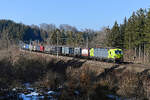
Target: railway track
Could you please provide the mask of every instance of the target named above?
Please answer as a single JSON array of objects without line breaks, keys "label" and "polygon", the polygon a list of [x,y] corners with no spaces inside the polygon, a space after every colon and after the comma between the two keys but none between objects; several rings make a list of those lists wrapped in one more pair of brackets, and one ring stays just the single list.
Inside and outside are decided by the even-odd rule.
[{"label": "railway track", "polygon": [[111,61],[98,59],[93,59],[85,57],[80,57],[68,56],[62,55],[58,55],[58,58],[56,54],[52,54],[40,52],[31,51],[27,50],[20,49],[20,51],[28,53],[37,54],[35,55],[40,55],[44,56],[44,55],[53,57],[59,59],[63,59],[61,58],[68,59],[75,59],[83,61],[87,60],[85,61],[89,61],[92,62],[90,61],[99,62],[110,63],[114,64],[118,64],[122,65],[127,64],[135,64],[132,62],[122,62],[116,63]]},{"label": "railway track", "polygon": [[108,67],[108,69],[112,67],[113,66],[119,66],[133,64],[132,62],[125,62],[117,63],[105,61],[98,60],[94,59],[90,59],[78,57],[74,57],[68,56],[58,55],[58,58],[57,55],[54,55],[41,52],[37,52],[24,50],[20,49],[21,52],[35,55],[47,58],[53,58],[58,60],[69,61],[67,60],[72,60],[80,62],[86,62],[85,65],[95,66],[99,67],[99,66],[104,69],[107,69]]},{"label": "railway track", "polygon": [[[150,70],[150,69],[149,65],[139,64],[134,63],[130,62],[123,62],[119,63],[107,62],[96,60],[91,59],[79,58],[64,56],[60,55],[57,57],[56,55],[46,54],[48,53],[36,52],[23,50],[19,50],[23,53],[24,53],[24,55],[28,54],[35,55],[39,57],[50,58],[57,59],[58,61],[61,60],[66,62],[69,61],[74,62],[70,64],[76,64],[76,62],[80,62],[84,63],[83,65],[84,67],[89,66],[90,66],[90,69],[94,70],[99,73],[106,71],[108,71],[108,72],[113,70],[120,69],[125,69],[130,71],[135,72],[141,73],[147,70]],[[116,66],[118,67],[113,67]]]}]

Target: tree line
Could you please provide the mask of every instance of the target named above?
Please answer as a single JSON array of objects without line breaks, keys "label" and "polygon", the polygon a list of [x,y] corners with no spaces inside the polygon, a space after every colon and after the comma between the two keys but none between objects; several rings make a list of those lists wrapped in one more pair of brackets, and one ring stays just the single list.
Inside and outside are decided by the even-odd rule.
[{"label": "tree line", "polygon": [[137,52],[141,51],[143,53],[149,50],[150,40],[150,10],[144,9],[141,8],[135,12],[127,19],[125,16],[124,21],[122,24],[118,24],[116,20],[114,24],[111,28],[109,27],[104,27],[100,30],[96,31],[91,29],[87,29],[79,30],[75,27],[67,24],[62,24],[58,27],[57,27],[53,24],[49,24],[43,23],[39,25],[25,25],[21,23],[16,23],[10,20],[0,20],[0,36],[1,40],[5,41],[4,44],[7,40],[11,41],[15,41],[15,42],[20,40],[29,42],[30,41],[39,41],[46,44],[55,45],[58,43],[60,45],[76,46],[85,47],[116,47],[129,50],[136,50]]},{"label": "tree line", "polygon": [[87,40],[89,41],[87,42],[91,42],[96,35],[96,31],[95,31],[91,29],[85,29],[81,31],[80,31],[75,27],[66,24],[62,24],[58,27],[57,27],[53,24],[48,24],[44,23],[39,25],[30,25],[32,26],[21,24],[23,23],[15,23],[14,21],[10,20],[0,20],[0,39],[1,45],[8,44],[13,43],[11,42],[18,43],[20,40],[26,42],[34,41],[38,41],[41,43],[49,44],[52,45],[56,45],[58,39],[58,44],[61,45],[79,46],[86,46]]},{"label": "tree line", "polygon": [[119,25],[116,20],[113,26],[109,31],[107,38],[107,40],[109,44],[109,46],[123,48],[121,49],[134,50],[136,54],[134,55],[141,56],[141,55],[143,56],[147,54],[149,54],[150,46],[150,9],[142,9],[142,8],[138,10],[137,11],[132,13],[132,14],[127,20],[126,16],[123,23]]}]

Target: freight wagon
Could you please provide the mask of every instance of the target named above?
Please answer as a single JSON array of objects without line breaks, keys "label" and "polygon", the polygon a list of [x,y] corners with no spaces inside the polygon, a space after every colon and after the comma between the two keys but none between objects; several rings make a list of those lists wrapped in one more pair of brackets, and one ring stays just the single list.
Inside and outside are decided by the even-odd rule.
[{"label": "freight wagon", "polygon": [[25,48],[25,44],[21,42],[19,44],[20,49],[24,49]]},{"label": "freight wagon", "polygon": [[29,44],[25,44],[24,47],[25,50],[29,50]]},{"label": "freight wagon", "polygon": [[46,53],[50,53],[50,47],[52,46],[46,45],[44,51]]},{"label": "freight wagon", "polygon": [[80,57],[81,55],[82,49],[78,47],[74,48],[74,56],[76,57]]},{"label": "freight wagon", "polygon": [[29,50],[32,51],[33,49],[33,45],[29,44]]},{"label": "freight wagon", "polygon": [[69,54],[70,56],[74,56],[74,48],[70,47],[69,50]]},{"label": "freight wagon", "polygon": [[46,45],[44,51],[45,53],[54,54],[56,53],[56,47],[54,46]]},{"label": "freight wagon", "polygon": [[40,46],[37,45],[36,47],[36,51],[40,52]]},{"label": "freight wagon", "polygon": [[33,47],[33,51],[36,51],[36,46],[34,45]]},{"label": "freight wagon", "polygon": [[60,56],[62,53],[62,47],[61,46],[57,46],[56,45],[54,54],[57,54],[57,52]]},{"label": "freight wagon", "polygon": [[40,52],[44,52],[44,46],[40,46]]},{"label": "freight wagon", "polygon": [[69,47],[63,46],[62,47],[62,55],[69,55]]},{"label": "freight wagon", "polygon": [[59,53],[57,54],[66,56],[81,57],[89,59],[87,58],[89,58],[101,60],[105,61],[107,60],[117,62],[122,62],[123,60],[123,53],[122,49],[118,49],[104,48],[84,48],[76,47],[76,48],[64,46],[52,46],[48,45],[42,46],[25,44],[21,44],[20,47],[22,49],[28,50],[41,52],[46,53],[57,55],[55,54]]},{"label": "freight wagon", "polygon": [[86,57],[90,56],[89,55],[89,49],[87,48],[83,48],[81,52],[81,56]]}]

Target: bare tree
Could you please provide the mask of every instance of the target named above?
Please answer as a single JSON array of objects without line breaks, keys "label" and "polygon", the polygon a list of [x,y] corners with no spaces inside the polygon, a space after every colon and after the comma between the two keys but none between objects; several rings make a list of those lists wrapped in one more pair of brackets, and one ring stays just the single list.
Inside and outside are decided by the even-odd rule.
[{"label": "bare tree", "polygon": [[74,33],[78,32],[77,28],[73,26],[71,26],[67,24],[62,24],[59,26],[60,30],[68,31],[72,31]]},{"label": "bare tree", "polygon": [[104,27],[100,30],[102,31],[96,31],[94,35],[95,35],[93,40],[91,41],[90,46],[93,47],[104,47],[108,44],[106,44],[107,42],[107,38],[106,40],[107,36],[107,27]]}]

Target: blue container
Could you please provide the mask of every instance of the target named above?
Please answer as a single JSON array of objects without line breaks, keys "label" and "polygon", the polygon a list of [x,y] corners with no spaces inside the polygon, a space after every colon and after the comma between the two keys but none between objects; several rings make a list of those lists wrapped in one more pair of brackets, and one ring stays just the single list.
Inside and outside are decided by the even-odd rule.
[{"label": "blue container", "polygon": [[29,45],[27,44],[25,44],[25,49],[29,50]]},{"label": "blue container", "polygon": [[104,48],[94,48],[94,57],[97,58],[103,59],[104,58],[108,58],[108,49]]},{"label": "blue container", "polygon": [[51,46],[49,47],[50,49],[50,53],[52,54],[56,54],[57,53],[56,48],[55,46]]},{"label": "blue container", "polygon": [[40,51],[40,46],[36,46],[36,51]]},{"label": "blue container", "polygon": [[74,55],[74,48],[69,48],[69,55]]},{"label": "blue container", "polygon": [[58,54],[62,54],[62,47],[61,46],[57,46],[56,45],[55,50],[56,55],[58,52]]}]

